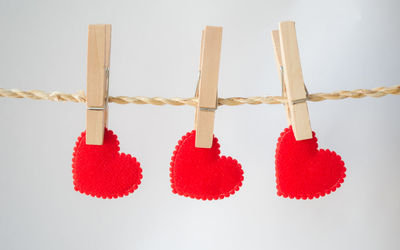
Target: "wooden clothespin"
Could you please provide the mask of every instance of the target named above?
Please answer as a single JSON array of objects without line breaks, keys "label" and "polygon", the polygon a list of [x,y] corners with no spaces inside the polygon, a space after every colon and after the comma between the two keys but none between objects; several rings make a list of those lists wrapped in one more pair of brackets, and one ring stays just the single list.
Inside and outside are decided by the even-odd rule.
[{"label": "wooden clothespin", "polygon": [[288,122],[292,127],[296,140],[304,140],[312,138],[312,133],[307,103],[308,94],[304,83],[301,66],[296,34],[295,25],[294,21],[286,21],[279,24],[279,30],[272,31],[272,35],[276,59],[280,78],[281,78],[282,88],[282,95],[287,98],[287,102],[285,106]]},{"label": "wooden clothespin", "polygon": [[111,24],[98,24],[96,25],[89,25],[88,46],[87,71],[87,98],[86,143],[92,145],[102,145],[104,137],[104,130],[107,126],[108,118],[108,99],[109,77],[110,58],[111,38]]},{"label": "wooden clothespin", "polygon": [[201,51],[199,73],[199,81],[196,90],[195,96],[198,97],[198,102],[196,110],[195,127],[196,132],[195,147],[200,148],[212,148],[215,113],[218,105],[218,80],[220,59],[222,38],[222,27],[206,26],[202,33]]}]

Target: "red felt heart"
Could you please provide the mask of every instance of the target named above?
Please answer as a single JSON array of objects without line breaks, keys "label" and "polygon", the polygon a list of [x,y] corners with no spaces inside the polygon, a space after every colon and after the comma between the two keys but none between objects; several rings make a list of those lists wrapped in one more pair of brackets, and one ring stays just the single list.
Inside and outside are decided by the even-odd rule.
[{"label": "red felt heart", "polygon": [[291,126],[282,132],[278,141],[276,152],[276,170],[277,194],[280,196],[300,199],[315,198],[331,193],[341,186],[344,180],[346,168],[340,156],[333,151],[321,149],[318,149],[317,139],[313,131],[313,139],[296,141]]},{"label": "red felt heart", "polygon": [[243,180],[243,171],[240,164],[234,159],[230,157],[220,156],[220,146],[216,137],[213,138],[213,143],[211,148],[195,148],[195,129],[191,132],[188,132],[178,143],[171,159],[170,168],[171,185],[173,193],[193,198],[205,200],[211,200],[222,199],[229,196],[239,190]]},{"label": "red felt heart", "polygon": [[120,153],[119,142],[116,135],[110,130],[105,129],[103,145],[86,145],[86,132],[82,132],[76,143],[74,150],[73,157],[72,171],[73,175],[75,190],[85,194],[100,198],[117,198],[127,195],[137,189],[142,177],[142,170],[139,163],[135,158],[128,154]]}]

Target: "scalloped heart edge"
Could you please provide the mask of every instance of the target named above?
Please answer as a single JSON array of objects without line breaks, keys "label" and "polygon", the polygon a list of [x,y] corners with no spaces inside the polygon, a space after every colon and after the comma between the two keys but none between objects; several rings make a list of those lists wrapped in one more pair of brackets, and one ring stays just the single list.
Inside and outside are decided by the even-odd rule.
[{"label": "scalloped heart edge", "polygon": [[[175,194],[194,199],[206,201],[218,200],[226,198],[238,191],[243,184],[244,177],[242,176],[240,183],[237,184],[230,192],[218,195],[210,196],[200,195],[196,195],[190,194],[186,192],[180,192],[176,189],[174,179],[173,173],[172,169],[173,169],[176,157],[176,155],[179,150],[181,146],[181,143],[189,137],[194,130],[190,131],[192,132],[188,132],[180,139],[175,147],[175,149],[171,158],[170,167],[170,179],[172,191]],[[214,135],[213,139],[215,144],[217,148],[218,155],[220,155],[220,145],[217,138]],[[224,156],[220,156],[221,159],[224,158],[230,159],[236,162],[242,171],[243,172],[241,165],[237,160],[229,156],[228,157]]]},{"label": "scalloped heart edge", "polygon": [[[346,177],[346,173],[347,169],[340,155],[339,155],[334,151],[332,151],[328,149],[318,149],[317,152],[326,151],[331,153],[340,158],[340,164],[344,169],[338,181],[331,187],[320,192],[314,193],[315,194],[296,195],[292,195],[279,191],[279,183],[278,178],[275,173],[276,181],[277,195],[286,198],[294,199],[294,198],[298,200],[302,199],[304,200],[318,198],[323,197],[332,193],[336,191],[336,189],[340,188],[342,183],[344,182],[344,178]],[[286,129],[282,132],[281,132],[279,137],[276,150],[276,154],[278,153],[278,149],[279,145],[280,144],[282,139],[282,135],[287,132],[290,128],[284,128]],[[318,148],[318,139],[315,135],[315,131],[312,131],[312,135],[316,140],[316,148]]]},{"label": "scalloped heart edge", "polygon": [[[96,198],[111,199],[115,199],[125,197],[137,190],[140,184],[143,177],[142,173],[142,169],[140,166],[140,162],[138,162],[135,157],[136,161],[139,165],[139,172],[140,170],[138,183],[134,185],[129,189],[126,192],[110,196],[104,195],[98,195],[85,191],[80,190],[77,184],[76,170],[74,166],[75,166],[76,162],[75,163],[75,158],[79,144],[83,136],[85,136],[86,131],[83,131],[76,141],[75,146],[73,150],[72,166],[72,170],[73,180],[74,190],[86,195],[89,196]],[[118,155],[128,155],[120,152],[120,148],[119,145],[120,143],[117,136],[113,131],[108,129],[112,134],[112,136],[116,139],[117,143],[117,149]]]}]

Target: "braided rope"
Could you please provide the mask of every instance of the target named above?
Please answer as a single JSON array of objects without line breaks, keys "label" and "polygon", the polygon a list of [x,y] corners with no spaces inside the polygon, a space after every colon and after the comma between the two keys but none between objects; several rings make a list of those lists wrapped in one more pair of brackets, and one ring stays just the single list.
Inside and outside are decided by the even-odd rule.
[{"label": "braided rope", "polygon": [[[322,93],[310,94],[308,100],[313,102],[317,102],[327,100],[339,100],[348,98],[381,97],[388,95],[400,95],[400,85],[396,85],[389,87],[379,87],[371,89],[360,89],[349,91],[338,91],[330,93]],[[17,98],[27,98],[36,100],[65,101],[86,103],[86,94],[81,90],[74,94],[61,93],[56,91],[50,93],[39,90],[24,91],[16,89],[4,89],[0,88],[0,97]],[[141,104],[164,105],[169,105],[178,106],[185,105],[196,106],[197,102],[197,98],[178,98],[148,97],[143,97],[139,96],[135,97],[119,96],[115,97],[109,96],[109,102],[120,104]],[[281,104],[286,102],[286,98],[279,96],[268,96],[264,97],[242,97],[218,98],[218,104],[232,106],[247,104],[253,105],[262,104]]]}]

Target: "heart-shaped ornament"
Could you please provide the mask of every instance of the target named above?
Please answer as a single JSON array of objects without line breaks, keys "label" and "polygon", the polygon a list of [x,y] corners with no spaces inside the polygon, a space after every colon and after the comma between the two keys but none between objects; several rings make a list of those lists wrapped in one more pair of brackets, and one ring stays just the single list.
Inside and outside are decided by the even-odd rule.
[{"label": "heart-shaped ornament", "polygon": [[213,138],[213,143],[211,148],[195,148],[195,129],[191,132],[188,132],[178,143],[171,159],[170,168],[171,185],[173,193],[197,199],[208,200],[213,200],[222,199],[229,196],[239,190],[242,184],[243,178],[243,171],[240,164],[233,158],[224,156],[220,156],[220,146],[216,137]]},{"label": "heart-shaped ornament", "polygon": [[73,159],[72,170],[75,190],[85,194],[100,198],[118,198],[129,194],[136,190],[141,182],[142,174],[142,170],[139,163],[135,158],[128,154],[120,153],[119,142],[116,135],[110,130],[105,129],[103,145],[86,145],[86,132],[82,132],[81,136],[77,140],[73,155]]},{"label": "heart-shaped ornament", "polygon": [[316,198],[329,194],[339,188],[344,181],[346,168],[340,156],[333,151],[326,149],[318,149],[317,139],[313,131],[313,138],[306,140],[296,141],[291,126],[282,132],[278,141],[276,152],[276,170],[277,194],[286,198],[309,199]]}]

